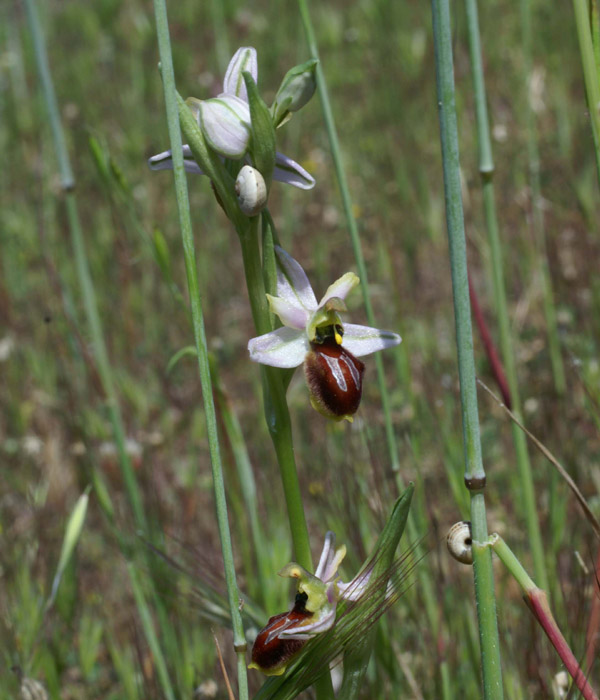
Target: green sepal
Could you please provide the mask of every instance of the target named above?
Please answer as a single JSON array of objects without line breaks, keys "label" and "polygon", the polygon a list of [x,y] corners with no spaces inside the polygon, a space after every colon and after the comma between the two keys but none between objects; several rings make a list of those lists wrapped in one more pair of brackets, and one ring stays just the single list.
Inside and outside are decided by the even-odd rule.
[{"label": "green sepal", "polygon": [[257,86],[249,72],[243,71],[243,76],[246,86],[251,117],[252,135],[250,147],[250,152],[254,165],[262,174],[269,192],[275,165],[276,151],[275,132],[270,112],[267,106],[259,95]]}]

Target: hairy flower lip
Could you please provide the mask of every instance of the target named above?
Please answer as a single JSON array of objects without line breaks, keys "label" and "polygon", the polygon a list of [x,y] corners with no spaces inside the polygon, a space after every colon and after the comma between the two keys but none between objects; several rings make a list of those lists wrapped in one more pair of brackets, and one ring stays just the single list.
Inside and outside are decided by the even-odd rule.
[{"label": "hairy flower lip", "polygon": [[288,564],[278,573],[282,576],[298,579],[298,591],[294,605],[289,612],[272,616],[257,636],[252,649],[252,662],[248,667],[260,670],[267,675],[280,675],[284,673],[288,665],[300,651],[306,641],[331,629],[335,623],[337,606],[341,600],[356,601],[365,593],[370,579],[371,570],[363,571],[352,581],[344,584],[339,578],[338,569],[346,554],[346,546],[335,548],[335,534],[329,530],[326,534],[323,548],[315,574],[311,574],[302,567],[294,562]]},{"label": "hairy flower lip", "polygon": [[[250,137],[250,131],[243,126],[246,121],[250,125],[249,112],[247,120],[241,112],[244,108],[240,106],[239,101],[247,108],[248,102],[247,92],[242,72],[249,71],[255,83],[258,75],[256,50],[252,47],[240,47],[231,59],[226,72],[223,85],[223,92],[219,97],[212,100],[225,100],[229,109],[239,112],[239,123],[235,123],[231,117],[225,124],[219,124],[217,110],[209,105],[208,112],[204,103],[211,100],[197,100],[198,118],[208,122],[208,135],[205,128],[205,134],[211,146],[224,157],[236,159],[245,157]],[[315,186],[315,179],[295,161],[281,153],[276,153],[276,159],[273,179],[300,189],[309,190]],[[165,151],[150,157],[148,163],[151,170],[169,170],[173,168],[171,151]],[[184,165],[186,172],[203,175],[203,171],[194,160],[189,145],[183,145]],[[228,112],[221,109],[220,113],[227,115]]]}]

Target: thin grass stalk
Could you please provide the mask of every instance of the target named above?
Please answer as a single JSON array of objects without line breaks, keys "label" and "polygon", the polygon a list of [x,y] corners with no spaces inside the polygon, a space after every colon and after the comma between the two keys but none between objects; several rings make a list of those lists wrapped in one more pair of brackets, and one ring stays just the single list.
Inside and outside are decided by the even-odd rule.
[{"label": "thin grass stalk", "polygon": [[[265,292],[263,269],[259,245],[259,217],[248,218],[240,210],[233,190],[223,181],[222,166],[216,155],[209,150],[196,120],[182,98],[178,96],[179,116],[182,127],[195,158],[212,181],[225,209],[239,236],[252,316],[256,331],[260,335],[274,330]],[[285,387],[280,369],[261,365],[266,421],[277,455],[283,483],[296,561],[308,570],[312,570],[312,558],[296,468],[291,429],[291,421],[285,395]]]},{"label": "thin grass stalk", "polygon": [[[596,20],[596,31],[598,31],[598,25],[597,4],[592,5],[593,11],[589,11],[587,0],[573,0],[573,3],[583,70],[585,87],[595,150],[597,174],[600,186],[600,76],[597,69],[597,58],[592,37],[591,21]],[[600,51],[600,45],[597,50]]]},{"label": "thin grass stalk", "polygon": [[[368,324],[377,327],[371,302],[366,267],[357,226],[352,210],[352,202],[343,164],[336,127],[324,73],[320,61],[316,65],[317,87],[337,178],[358,271]],[[396,434],[394,430],[389,397],[382,358],[377,352],[374,357],[376,365],[378,387],[382,402],[387,446],[392,469],[396,472],[398,485],[400,490],[405,487],[399,472],[400,465]],[[437,606],[434,596],[434,590],[430,577],[423,572],[420,576],[420,589],[423,594],[433,636],[437,635],[438,623]],[[318,44],[308,8],[307,0],[298,0],[303,25],[311,57],[319,60]],[[416,541],[420,538],[415,525],[414,517],[411,511],[407,526],[407,536],[412,541]]]},{"label": "thin grass stalk", "polygon": [[488,548],[477,543],[486,543],[488,536],[484,492],[486,478],[481,455],[472,332],[469,299],[466,247],[461,191],[458,139],[455,102],[450,17],[448,0],[432,0],[432,8],[437,91],[443,164],[447,227],[449,242],[459,371],[465,462],[465,483],[470,492],[473,539],[474,578],[479,628],[484,695],[487,700],[503,698],[503,693],[492,562]]},{"label": "thin grass stalk", "polygon": [[507,544],[498,534],[494,533],[490,538],[488,543],[524,591],[524,600],[559,655],[577,687],[580,691],[585,700],[599,700],[580,665],[559,628],[550,609],[545,591],[536,585]]},{"label": "thin grass stalk", "polygon": [[[485,219],[491,254],[494,296],[499,327],[500,343],[513,410],[517,416],[521,417],[521,403],[512,342],[503,271],[503,262],[496,210],[493,178],[495,170],[493,159],[488,117],[479,28],[477,0],[466,0],[468,38],[473,78],[473,87],[475,99],[479,155],[479,169],[481,178]],[[525,434],[512,422],[512,435],[515,449],[521,494],[516,495],[522,499],[536,578],[544,588],[548,590],[548,579],[543,546],[535,500],[535,490]]]},{"label": "thin grass stalk", "polygon": [[236,579],[224,484],[210,369],[197,271],[186,177],[183,164],[182,143],[167,15],[165,0],[154,0],[154,7],[170,142],[173,158],[173,169],[184,255],[194,337],[196,347],[211,460],[216,512],[225,570],[225,576],[234,637],[234,646],[238,659],[238,690],[240,700],[248,700],[247,674],[245,661],[246,641],[239,606],[240,597]]},{"label": "thin grass stalk", "polygon": [[[125,432],[111,368],[102,330],[95,291],[91,276],[74,192],[75,182],[65,141],[42,32],[34,0],[27,0],[26,5],[30,28],[33,38],[36,61],[48,110],[59,167],[77,273],[98,370],[107,403],[115,441],[117,447],[121,472],[126,491],[133,513],[136,529],[144,534],[148,533],[148,525],[140,492],[130,460],[125,448]],[[115,525],[112,505],[107,491],[96,492],[118,541],[123,555],[129,559],[131,555],[131,548]],[[154,593],[154,598],[163,636],[166,640],[170,638],[170,629],[162,603]],[[96,478],[94,484],[97,489],[99,482]],[[148,562],[151,571],[153,562]],[[145,612],[140,609],[140,616]],[[156,659],[158,665],[161,659]]]},{"label": "thin grass stalk", "polygon": [[138,571],[133,564],[128,563],[128,572],[132,583],[132,587],[137,609],[139,613],[143,629],[154,660],[155,665],[159,682],[167,700],[175,700],[176,697],[172,687],[166,661],[162,652],[161,645],[155,633],[151,612],[145,598]]},{"label": "thin grass stalk", "polygon": [[[316,65],[317,87],[339,188],[359,276],[361,281],[362,296],[368,323],[373,327],[377,327],[370,296],[367,271],[356,221],[352,211],[352,201],[342,160],[338,137],[324,73],[320,62]],[[391,464],[394,471],[398,471],[400,467],[397,443],[393,425],[389,395],[384,371],[383,360],[377,352],[374,357],[376,367],[378,387],[381,399],[384,418],[386,440]],[[319,60],[318,46],[308,7],[307,0],[298,0],[301,17],[311,58]]]},{"label": "thin grass stalk", "polygon": [[65,140],[57,101],[48,60],[44,38],[34,0],[25,0],[29,26],[33,41],[35,58],[46,105],[48,111],[54,144],[58,162],[61,182],[78,279],[98,371],[102,383],[119,458],[119,464],[128,498],[132,509],[136,527],[144,533],[148,532],[147,523],[140,491],[131,462],[125,447],[125,431],[111,366],[109,360],[100,319],[97,300],[88,262],[75,194],[75,181]]},{"label": "thin grass stalk", "polygon": [[531,192],[532,226],[535,241],[538,264],[540,268],[544,313],[546,321],[549,351],[555,389],[559,395],[564,394],[566,389],[565,372],[558,334],[556,315],[548,258],[541,192],[540,171],[540,163],[536,121],[530,94],[530,85],[533,72],[532,45],[532,15],[531,0],[521,0],[521,15],[524,73],[526,82],[525,89],[527,136],[527,148],[529,167],[529,179]]},{"label": "thin grass stalk", "polygon": [[265,591],[265,585],[264,556],[265,539],[260,523],[258,508],[257,489],[251,462],[246,445],[242,429],[229,397],[221,381],[217,363],[211,360],[211,374],[218,404],[235,463],[242,492],[242,496],[246,509],[254,553],[255,562],[258,579],[254,588],[258,591]]}]

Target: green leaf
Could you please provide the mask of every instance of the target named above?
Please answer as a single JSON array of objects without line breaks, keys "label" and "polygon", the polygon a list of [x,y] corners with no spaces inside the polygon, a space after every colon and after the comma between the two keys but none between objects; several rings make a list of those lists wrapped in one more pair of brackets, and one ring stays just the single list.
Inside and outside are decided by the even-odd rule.
[{"label": "green leaf", "polygon": [[251,117],[252,135],[250,150],[254,165],[261,172],[269,191],[272,179],[275,163],[276,151],[275,132],[270,111],[267,106],[259,95],[257,86],[249,72],[244,71],[243,75],[246,85],[248,96]]},{"label": "green leaf", "polygon": [[89,498],[89,492],[91,487],[87,487],[85,491],[79,498],[67,523],[60,556],[49,599],[46,607],[50,608],[54,602],[62,576],[74,551],[82,531],[86,515]]}]

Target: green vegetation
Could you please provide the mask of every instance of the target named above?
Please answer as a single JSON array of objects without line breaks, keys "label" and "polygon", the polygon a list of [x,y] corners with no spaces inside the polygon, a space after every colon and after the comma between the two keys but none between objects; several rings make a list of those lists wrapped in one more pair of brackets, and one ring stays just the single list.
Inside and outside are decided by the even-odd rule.
[{"label": "green vegetation", "polygon": [[[346,650],[345,698],[480,698],[484,686],[472,570],[450,558],[443,539],[451,524],[470,517],[470,495],[464,485],[465,463],[430,4],[368,0],[360,3],[168,2],[173,70],[178,94],[205,99],[219,94],[228,60],[238,46],[257,47],[258,95],[249,90],[257,157],[268,169],[272,151],[266,112],[287,69],[318,54],[319,92],[276,133],[278,149],[298,161],[318,182],[311,192],[271,183],[267,217],[225,216],[205,176],[178,180],[179,209],[171,172],[152,172],[145,161],[170,146],[155,20],[151,6],[138,0],[48,3],[29,0],[0,8],[0,141],[5,163],[0,179],[0,700],[17,697],[38,682],[53,699],[229,698],[219,653],[236,698],[245,698],[244,631],[250,642],[271,616],[290,609],[295,590],[275,574],[288,562],[316,563],[327,529],[348,549],[339,573],[348,582],[377,547],[388,516],[407,483],[416,485],[397,564],[375,560],[379,587],[362,612],[374,621],[388,579],[400,599],[370,628],[350,602],[339,604],[346,621],[301,656],[322,700],[333,695],[317,664],[360,630],[362,644]],[[450,3],[459,149],[467,258],[469,273],[491,335],[505,364],[515,414],[569,472],[596,518],[600,516],[600,205],[597,114],[592,101],[600,92],[600,27],[596,0],[550,6],[538,0],[479,2],[482,66],[473,45],[474,1]],[[486,477],[487,531],[498,532],[538,586],[545,587],[557,623],[596,692],[600,691],[598,545],[594,530],[563,478],[485,391],[478,390],[479,412],[470,396],[467,474]],[[260,366],[248,360],[247,341],[276,327],[261,290],[274,290],[275,243],[302,263],[319,299],[332,280],[353,269],[369,283],[347,298],[348,320],[400,332],[403,344],[366,358],[362,402],[353,422],[331,422],[312,409],[302,372]],[[504,693],[507,698],[560,698],[560,660],[523,601],[520,587],[485,547],[474,551],[480,584],[493,569]],[[58,110],[50,120],[42,82],[26,8],[37,8]],[[493,368],[474,323],[474,373],[497,393]],[[230,215],[236,204],[225,189],[238,173],[212,156],[217,191]],[[269,682],[285,698],[302,686],[303,668],[296,666],[289,682]],[[486,519],[481,491],[475,498],[474,534],[485,535]],[[254,698],[265,678],[254,669],[247,672],[249,696]],[[468,350],[468,333],[461,321],[458,341]],[[163,58],[166,93],[173,87]],[[171,139],[179,128],[171,113]]]}]

